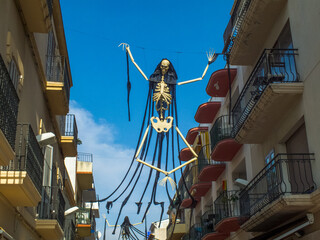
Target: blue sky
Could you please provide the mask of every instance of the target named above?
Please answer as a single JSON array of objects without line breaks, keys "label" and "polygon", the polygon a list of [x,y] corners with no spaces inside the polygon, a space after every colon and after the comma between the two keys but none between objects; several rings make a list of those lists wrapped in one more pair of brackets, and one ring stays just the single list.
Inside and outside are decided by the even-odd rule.
[{"label": "blue sky", "polygon": [[[61,4],[73,81],[74,85],[71,90],[71,102],[70,113],[75,113],[78,122],[79,136],[83,143],[78,150],[84,152],[94,153],[94,175],[97,192],[101,198],[105,197],[117,186],[130,163],[134,149],[136,145],[144,110],[148,84],[130,63],[130,76],[132,86],[130,100],[132,121],[128,123],[126,96],[126,60],[125,53],[118,45],[124,41],[129,44],[135,60],[147,76],[151,75],[162,58],[168,58],[174,66],[178,75],[178,82],[200,77],[207,63],[206,52],[211,49],[217,52],[221,52],[223,48],[223,32],[229,20],[229,14],[234,0],[160,1],[144,1],[66,0],[62,0]],[[194,119],[198,106],[210,98],[205,91],[208,80],[212,72],[224,67],[225,63],[220,56],[217,61],[211,65],[206,76],[202,81],[191,84],[179,86],[177,90],[177,98],[179,113],[179,126],[181,131],[185,136],[190,128],[198,126]],[[133,199],[124,211],[135,222],[140,222],[141,216],[135,215],[136,207]],[[107,218],[111,224],[115,221],[120,205],[115,203],[113,208]],[[148,226],[152,220],[157,222],[159,215],[155,209],[148,219]],[[103,217],[97,220],[98,230],[103,231]],[[106,213],[105,203],[100,204],[101,216]],[[110,236],[112,229],[108,229],[108,239],[118,239],[118,235]]]}]

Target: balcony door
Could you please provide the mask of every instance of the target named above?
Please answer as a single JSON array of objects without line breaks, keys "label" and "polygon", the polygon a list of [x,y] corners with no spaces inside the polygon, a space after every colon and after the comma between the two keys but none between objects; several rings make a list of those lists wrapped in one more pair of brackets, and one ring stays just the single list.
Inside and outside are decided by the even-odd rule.
[{"label": "balcony door", "polygon": [[[313,182],[310,161],[306,160],[304,154],[308,154],[309,152],[307,137],[305,125],[304,123],[302,126],[298,128],[286,142],[286,146],[288,157],[288,171],[289,179],[291,187],[291,193],[302,193],[311,190],[309,186],[313,186]],[[296,155],[290,155],[294,153]]]}]

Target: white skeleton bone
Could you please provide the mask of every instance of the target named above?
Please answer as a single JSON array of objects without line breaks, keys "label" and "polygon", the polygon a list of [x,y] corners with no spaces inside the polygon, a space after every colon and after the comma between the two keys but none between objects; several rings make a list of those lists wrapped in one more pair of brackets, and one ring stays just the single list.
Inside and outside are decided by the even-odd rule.
[{"label": "white skeleton bone", "polygon": [[[151,117],[150,119],[152,127],[159,133],[163,132],[167,132],[172,128],[173,117],[169,116],[164,119],[162,115],[162,110],[167,110],[168,105],[171,104],[172,96],[170,95],[170,91],[167,85],[164,81],[164,76],[168,71],[171,63],[167,60],[162,60],[160,67],[162,76],[161,81],[157,85],[153,97],[153,101],[157,102],[162,101],[166,102],[167,108],[161,107],[161,120],[157,117]],[[194,157],[188,161],[172,170],[168,172],[145,162],[138,158],[138,157],[147,137],[149,130],[150,124],[145,131],[144,135],[137,152],[135,156],[136,161],[164,174],[165,178],[160,181],[159,184],[164,185],[167,180],[169,180],[173,189],[176,185],[172,179],[168,175],[197,160],[198,156],[193,149],[189,144],[180,131],[176,125],[175,129],[181,138],[185,143],[192,153]],[[183,82],[177,83],[177,85],[181,85],[190,83],[202,80],[205,76],[207,72],[209,65],[215,61],[218,55],[211,51],[207,52],[208,63],[201,77]],[[145,79],[148,81],[150,81],[135,61],[130,50],[130,46],[126,43],[121,43],[118,47],[122,46],[126,50],[129,55],[132,62]]]}]

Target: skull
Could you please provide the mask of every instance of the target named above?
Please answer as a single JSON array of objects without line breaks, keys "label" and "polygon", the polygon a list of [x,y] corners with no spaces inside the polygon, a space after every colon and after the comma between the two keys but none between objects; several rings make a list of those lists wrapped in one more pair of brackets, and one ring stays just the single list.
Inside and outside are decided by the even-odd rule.
[{"label": "skull", "polygon": [[165,75],[167,72],[169,68],[170,62],[167,60],[162,60],[161,65],[160,66],[162,75]]}]

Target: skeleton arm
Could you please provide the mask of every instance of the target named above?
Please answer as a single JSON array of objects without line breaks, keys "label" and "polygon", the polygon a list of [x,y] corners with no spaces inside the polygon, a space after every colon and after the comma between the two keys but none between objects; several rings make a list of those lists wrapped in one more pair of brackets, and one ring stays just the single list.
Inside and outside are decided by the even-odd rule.
[{"label": "skeleton arm", "polygon": [[128,53],[132,62],[138,70],[147,81],[148,81],[148,79],[146,75],[144,73],[140,68],[136,62],[135,62],[131,52],[130,49],[129,45],[125,43],[122,43],[118,46],[120,47],[121,45],[126,48],[126,50]]},{"label": "skeleton arm", "polygon": [[208,63],[201,77],[195,79],[189,80],[183,82],[177,83],[177,85],[181,85],[190,83],[202,80],[205,76],[207,72],[209,65],[215,61],[217,57],[218,56],[214,53],[210,52],[208,54],[207,52]]}]

